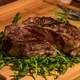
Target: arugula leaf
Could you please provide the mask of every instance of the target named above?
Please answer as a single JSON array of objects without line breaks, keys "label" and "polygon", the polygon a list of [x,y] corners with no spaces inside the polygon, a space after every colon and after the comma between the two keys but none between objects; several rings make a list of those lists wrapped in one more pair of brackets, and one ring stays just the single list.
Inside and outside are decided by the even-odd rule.
[{"label": "arugula leaf", "polygon": [[2,48],[2,44],[3,32],[0,32],[0,51]]},{"label": "arugula leaf", "polygon": [[65,15],[63,16],[68,17],[66,18],[72,20],[76,21],[80,21],[80,12],[76,10],[69,8],[59,5],[57,6],[63,11],[61,12],[57,12],[60,14]]},{"label": "arugula leaf", "polygon": [[61,14],[59,18],[57,18],[57,22],[58,21],[65,24],[65,25],[68,24],[69,24],[68,18],[66,16],[62,15]]},{"label": "arugula leaf", "polygon": [[[6,65],[8,65],[12,64],[12,65],[11,67],[14,72],[16,72],[14,75],[15,80],[19,80],[26,75],[31,75],[34,79],[35,80],[37,76],[37,75],[42,76],[45,78],[45,80],[46,80],[46,77],[46,76],[51,75],[49,76],[53,75],[52,76],[54,75],[50,72],[55,71],[59,74],[64,74],[67,70],[69,68],[73,66],[74,64],[79,63],[80,63],[80,56],[73,57],[69,56],[66,55],[61,53],[58,49],[54,49],[56,50],[58,54],[55,56],[48,56],[44,55],[40,56],[39,55],[37,56],[31,56],[20,58],[13,57],[6,55],[7,54],[3,52],[5,51],[0,50],[0,68],[2,68]],[[53,74],[57,77],[56,78],[60,75],[55,74]]]},{"label": "arugula leaf", "polygon": [[12,22],[13,25],[16,25],[21,18],[21,16],[19,12],[15,15],[15,16]]},{"label": "arugula leaf", "polygon": [[3,32],[0,32],[0,38],[1,40],[3,36]]},{"label": "arugula leaf", "polygon": [[5,66],[5,63],[3,57],[3,53],[4,52],[0,51],[0,69]]}]

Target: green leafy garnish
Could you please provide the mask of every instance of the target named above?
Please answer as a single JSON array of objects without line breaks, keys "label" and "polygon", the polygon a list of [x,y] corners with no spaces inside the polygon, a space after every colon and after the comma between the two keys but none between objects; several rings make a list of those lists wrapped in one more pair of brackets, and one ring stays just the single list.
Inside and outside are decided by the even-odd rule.
[{"label": "green leafy garnish", "polygon": [[[76,63],[80,63],[80,56],[76,57],[72,57],[65,55],[61,53],[59,53],[61,52],[57,50],[57,54],[58,53],[55,57],[53,56],[44,56],[46,55],[40,56],[31,56],[20,58],[6,56],[4,52],[2,50],[0,53],[0,68],[5,67],[3,66],[8,65],[12,64],[12,65],[11,67],[14,72],[16,72],[14,76],[15,80],[18,80],[23,77],[27,75],[31,75],[35,80],[37,76],[38,75],[43,76],[46,80],[46,76],[50,75],[51,76],[56,75],[56,77],[60,74],[64,74],[67,70],[67,69],[71,67]],[[53,74],[52,71],[54,72],[55,71],[59,74],[57,75],[58,74]]]},{"label": "green leafy garnish", "polygon": [[2,49],[2,44],[3,32],[0,32],[0,49]]},{"label": "green leafy garnish", "polygon": [[63,15],[59,15],[61,16],[58,18],[57,17],[57,21],[62,22],[60,23],[68,24],[69,22],[67,17]]},{"label": "green leafy garnish", "polygon": [[16,25],[21,18],[21,17],[20,13],[17,13],[14,18],[12,22],[13,25]]},{"label": "green leafy garnish", "polygon": [[80,21],[80,12],[73,9],[69,8],[59,5],[57,6],[64,12],[58,12],[58,14],[65,15],[63,16],[68,17],[66,18],[72,20],[76,21]]}]

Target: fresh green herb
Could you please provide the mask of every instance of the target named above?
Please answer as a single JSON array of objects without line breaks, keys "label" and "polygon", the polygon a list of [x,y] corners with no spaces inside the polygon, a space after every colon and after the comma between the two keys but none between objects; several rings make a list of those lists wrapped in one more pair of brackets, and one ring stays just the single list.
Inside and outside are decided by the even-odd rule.
[{"label": "fresh green herb", "polygon": [[2,44],[3,32],[0,32],[0,50],[2,47],[2,45],[1,42]]},{"label": "fresh green herb", "polygon": [[16,25],[21,18],[21,17],[20,13],[17,13],[14,18],[12,22],[13,25]]},{"label": "fresh green herb", "polygon": [[[44,56],[46,55],[42,56],[35,56],[25,57],[21,59],[13,57],[5,56],[4,55],[5,53],[4,52],[0,52],[0,62],[1,60],[0,65],[1,68],[5,66],[6,65],[13,64],[12,67],[13,65],[12,70],[13,70],[17,73],[14,75],[15,79],[16,80],[18,80],[26,75],[30,75],[34,77],[34,80],[37,76],[38,75],[43,76],[46,80],[46,76],[51,75],[53,76],[51,72],[53,71],[57,71],[57,73],[61,74],[65,73],[67,69],[76,63],[80,63],[80,57],[70,57],[62,54],[58,51],[56,51],[60,54],[58,54],[54,57],[55,56],[50,57],[52,56]],[[55,75],[57,76],[56,73]],[[17,71],[19,72],[16,72]]]},{"label": "fresh green herb", "polygon": [[69,19],[71,20],[80,21],[80,12],[74,10],[69,8],[64,7],[60,5],[57,6],[64,12],[58,12],[58,14],[61,14],[65,16]]},{"label": "fresh green herb", "polygon": [[74,14],[70,14],[68,17],[68,19],[76,21],[80,21],[80,15],[75,14],[74,16]]},{"label": "fresh green herb", "polygon": [[1,40],[3,36],[3,32],[0,32],[0,40]]},{"label": "fresh green herb", "polygon": [[63,15],[59,15],[61,16],[58,18],[57,17],[57,21],[62,22],[60,23],[68,24],[69,22],[67,17]]},{"label": "fresh green herb", "polygon": [[5,65],[3,57],[3,52],[0,51],[0,69]]}]

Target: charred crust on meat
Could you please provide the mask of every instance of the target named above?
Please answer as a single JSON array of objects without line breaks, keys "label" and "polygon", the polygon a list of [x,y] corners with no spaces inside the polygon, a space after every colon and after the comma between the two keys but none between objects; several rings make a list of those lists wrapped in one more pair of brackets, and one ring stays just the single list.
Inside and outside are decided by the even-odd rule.
[{"label": "charred crust on meat", "polygon": [[[16,26],[10,25],[5,28],[3,42],[3,47],[4,51],[13,56],[19,56],[36,55],[55,55],[58,53],[55,50],[55,48],[59,48],[62,49],[62,52],[69,55],[74,56],[80,55],[80,32],[77,27],[74,26],[70,24],[63,25],[65,24],[61,23],[54,19],[50,17],[31,17],[29,18],[28,19],[24,21],[22,25],[18,25]],[[54,48],[50,47],[53,46]],[[67,49],[65,48],[66,46],[67,48]]]}]

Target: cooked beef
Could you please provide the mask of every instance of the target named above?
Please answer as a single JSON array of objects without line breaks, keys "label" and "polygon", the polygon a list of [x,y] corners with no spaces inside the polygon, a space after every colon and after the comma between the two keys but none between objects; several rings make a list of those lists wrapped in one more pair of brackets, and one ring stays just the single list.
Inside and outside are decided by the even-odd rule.
[{"label": "cooked beef", "polygon": [[61,23],[56,20],[52,19],[54,18],[48,17],[31,17],[29,18],[25,21],[24,21],[22,25],[18,25],[16,26],[10,25],[6,27],[4,31],[3,46],[3,50],[10,55],[15,56],[20,56],[37,55],[56,55],[57,53],[55,49],[56,48],[61,49],[61,50],[63,53],[68,54],[74,56],[80,55],[80,31],[75,26],[68,24]]},{"label": "cooked beef", "polygon": [[59,21],[52,19],[54,18],[48,17],[39,17],[31,18],[33,17],[30,18],[24,22],[24,24],[31,25],[40,25],[38,27],[42,26],[40,27],[43,29],[47,30],[49,31],[47,32],[52,34],[52,37],[49,37],[48,33],[47,36],[48,34],[49,39],[48,37],[49,40],[52,39],[53,44],[55,44],[58,49],[60,45],[61,46],[64,46],[59,48],[62,48],[63,52],[71,55],[74,56],[80,55],[80,30],[76,27],[70,24],[66,24],[66,26],[64,23],[58,22]]},{"label": "cooked beef", "polygon": [[36,55],[45,55],[43,54],[51,55],[55,55],[56,53],[56,52],[52,46],[53,45],[48,42],[45,34],[48,32],[44,30],[40,31],[42,30],[38,31],[40,30],[37,31],[36,29],[29,27],[31,26],[26,25],[16,26],[10,26],[12,25],[8,26],[5,28],[3,42],[3,47],[4,51],[8,53],[9,55],[16,56],[21,56]]}]

